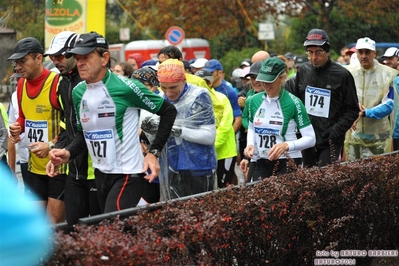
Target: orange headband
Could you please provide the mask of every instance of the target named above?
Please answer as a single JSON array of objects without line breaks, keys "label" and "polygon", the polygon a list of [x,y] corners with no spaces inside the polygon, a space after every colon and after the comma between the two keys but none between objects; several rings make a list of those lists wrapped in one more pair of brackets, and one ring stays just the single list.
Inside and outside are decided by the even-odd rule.
[{"label": "orange headband", "polygon": [[159,82],[172,82],[185,81],[186,79],[185,75],[184,64],[180,61],[176,59],[168,59],[159,65],[157,75],[158,73],[158,78]]}]

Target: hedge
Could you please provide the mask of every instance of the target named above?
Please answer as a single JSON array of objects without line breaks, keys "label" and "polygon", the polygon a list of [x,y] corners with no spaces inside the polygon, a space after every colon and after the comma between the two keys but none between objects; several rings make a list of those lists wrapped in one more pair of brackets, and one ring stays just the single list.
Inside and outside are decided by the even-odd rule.
[{"label": "hedge", "polygon": [[[173,201],[161,203],[151,210],[143,210],[125,219],[118,218],[105,220],[97,225],[77,225],[72,233],[66,234],[59,229],[54,235],[55,250],[51,258],[44,265],[300,265],[314,265],[317,259],[333,259],[334,252],[342,252],[337,259],[347,259],[346,263],[353,261],[358,265],[397,265],[398,257],[372,257],[367,253],[376,250],[391,250],[391,256],[399,247],[399,157],[397,153],[357,161],[345,164],[334,164],[322,168],[298,169],[288,174],[272,177],[257,183],[236,187],[232,186],[206,195],[182,201]],[[342,256],[347,250],[359,252],[347,253],[347,257]]]}]

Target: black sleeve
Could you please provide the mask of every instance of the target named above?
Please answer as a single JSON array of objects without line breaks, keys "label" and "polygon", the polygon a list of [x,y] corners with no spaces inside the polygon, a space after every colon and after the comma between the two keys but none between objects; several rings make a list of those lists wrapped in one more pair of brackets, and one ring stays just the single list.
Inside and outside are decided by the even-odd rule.
[{"label": "black sleeve", "polygon": [[295,77],[294,77],[287,79],[285,82],[284,86],[283,86],[285,89],[293,94],[296,94],[294,93],[295,91]]},{"label": "black sleeve", "polygon": [[162,150],[162,149],[169,137],[177,114],[177,111],[173,104],[170,103],[166,101],[164,101],[160,109],[156,114],[160,116],[160,121],[157,133],[151,145],[150,149],[153,149]]},{"label": "black sleeve", "polygon": [[83,133],[82,131],[78,131],[73,140],[65,149],[69,151],[70,153],[70,160],[74,159],[75,158],[86,149],[86,144]]},{"label": "black sleeve", "polygon": [[68,139],[67,131],[63,128],[61,126],[60,131],[60,133],[58,135],[57,141],[55,145],[55,148],[64,148],[67,144],[67,137]]}]

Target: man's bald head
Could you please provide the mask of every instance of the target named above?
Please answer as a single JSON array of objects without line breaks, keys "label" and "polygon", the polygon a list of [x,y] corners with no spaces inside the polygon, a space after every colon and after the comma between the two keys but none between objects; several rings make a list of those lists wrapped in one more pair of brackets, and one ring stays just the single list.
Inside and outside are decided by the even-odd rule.
[{"label": "man's bald head", "polygon": [[265,51],[262,50],[257,52],[252,56],[251,62],[254,63],[258,61],[263,61],[268,58],[270,57],[269,53]]}]

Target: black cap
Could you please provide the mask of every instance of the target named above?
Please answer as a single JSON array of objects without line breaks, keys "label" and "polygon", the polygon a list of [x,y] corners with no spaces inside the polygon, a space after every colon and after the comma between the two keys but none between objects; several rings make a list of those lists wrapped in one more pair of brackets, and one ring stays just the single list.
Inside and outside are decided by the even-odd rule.
[{"label": "black cap", "polygon": [[255,75],[257,76],[258,75],[263,61],[258,61],[254,63],[250,66],[250,70],[245,76],[246,79],[248,76]]},{"label": "black cap", "polygon": [[195,75],[207,80],[212,83],[213,82],[213,78],[212,73],[206,70],[203,69],[198,71],[195,74]]},{"label": "black cap", "polygon": [[295,54],[291,52],[287,52],[288,53],[284,54],[284,57],[288,59],[291,59],[295,60],[296,55]]},{"label": "black cap", "polygon": [[90,53],[98,47],[109,49],[109,45],[107,40],[101,35],[96,32],[92,32],[80,35],[77,40],[74,47],[69,51],[67,51],[66,58],[70,57],[75,54],[81,55],[85,55]]},{"label": "black cap", "polygon": [[305,63],[309,61],[309,59],[307,55],[298,55],[297,57],[296,55],[294,67],[299,67]]},{"label": "black cap", "polygon": [[32,37],[28,37],[24,38],[19,41],[18,42],[13,51],[13,53],[7,60],[7,61],[11,60],[15,60],[23,58],[25,56],[30,53],[38,53],[42,54],[44,53],[44,49],[37,39],[36,39]]},{"label": "black cap", "polygon": [[324,30],[320,29],[313,29],[309,31],[309,32],[304,43],[304,46],[322,46],[326,44],[329,46],[330,46],[329,40],[328,36]]},{"label": "black cap", "polygon": [[184,67],[185,70],[190,70],[191,73],[191,67],[189,61],[185,60],[182,60]]}]

